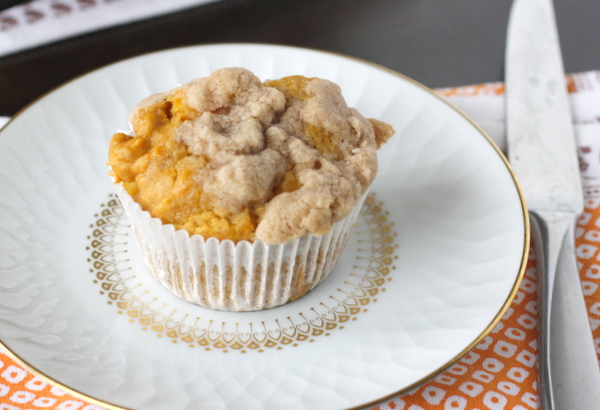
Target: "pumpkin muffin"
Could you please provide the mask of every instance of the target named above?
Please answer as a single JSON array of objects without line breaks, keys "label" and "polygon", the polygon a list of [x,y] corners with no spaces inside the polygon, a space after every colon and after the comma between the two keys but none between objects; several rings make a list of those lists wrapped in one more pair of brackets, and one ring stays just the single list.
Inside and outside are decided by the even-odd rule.
[{"label": "pumpkin muffin", "polygon": [[[134,134],[116,133],[110,141],[109,160],[117,191],[131,220],[144,259],[154,273],[171,291],[194,303],[226,310],[252,310],[276,306],[298,297],[310,290],[328,274],[340,254],[352,224],[377,171],[377,150],[393,133],[392,127],[380,121],[365,118],[346,104],[337,85],[327,80],[297,76],[262,82],[248,70],[241,68],[225,68],[165,93],[152,95],[139,103],[129,117]],[[256,260],[256,253],[282,253],[276,247],[289,250],[286,261]],[[219,247],[231,247],[229,262],[221,260]],[[173,237],[165,242],[165,234],[153,232],[170,226]],[[240,265],[240,259],[252,259],[247,266]],[[161,226],[153,230],[143,228],[157,223]],[[213,243],[216,249],[197,250]],[[344,229],[333,229],[338,222]]]}]

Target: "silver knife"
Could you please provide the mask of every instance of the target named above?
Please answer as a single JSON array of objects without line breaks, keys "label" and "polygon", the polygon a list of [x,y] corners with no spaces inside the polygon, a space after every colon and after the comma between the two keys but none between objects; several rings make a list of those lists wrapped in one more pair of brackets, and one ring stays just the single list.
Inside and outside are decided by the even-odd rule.
[{"label": "silver knife", "polygon": [[583,209],[583,199],[576,145],[556,24],[551,0],[515,0],[512,6],[508,28],[505,75],[506,93],[507,137],[509,160],[523,191],[531,217],[534,241],[537,249],[539,286],[538,321],[539,332],[538,345],[539,369],[538,388],[542,410],[580,410],[600,409],[600,372],[576,264],[574,249],[574,226]]}]

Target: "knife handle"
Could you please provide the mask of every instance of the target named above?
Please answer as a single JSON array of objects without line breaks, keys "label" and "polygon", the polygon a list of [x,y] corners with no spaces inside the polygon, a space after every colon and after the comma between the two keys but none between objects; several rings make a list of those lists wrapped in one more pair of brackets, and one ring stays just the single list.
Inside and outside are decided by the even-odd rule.
[{"label": "knife handle", "polygon": [[600,409],[600,373],[575,258],[574,234],[573,229],[576,219],[572,212],[530,212],[538,262],[538,325],[539,329],[538,346],[539,361],[538,365],[540,406],[541,410],[579,410]]}]

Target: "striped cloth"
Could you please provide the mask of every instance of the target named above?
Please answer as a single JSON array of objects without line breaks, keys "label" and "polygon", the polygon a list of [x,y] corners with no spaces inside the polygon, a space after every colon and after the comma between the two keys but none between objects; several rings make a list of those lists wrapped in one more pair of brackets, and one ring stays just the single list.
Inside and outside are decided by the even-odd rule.
[{"label": "striped cloth", "polygon": [[140,20],[183,10],[192,7],[212,2],[217,0],[66,0],[33,0],[0,12],[0,57],[26,49],[86,33],[114,26],[126,24]]}]

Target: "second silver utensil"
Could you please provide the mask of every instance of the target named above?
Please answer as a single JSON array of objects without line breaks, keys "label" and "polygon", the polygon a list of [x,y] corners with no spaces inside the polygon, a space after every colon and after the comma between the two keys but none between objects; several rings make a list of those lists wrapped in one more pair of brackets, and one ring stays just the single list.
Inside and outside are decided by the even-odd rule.
[{"label": "second silver utensil", "polygon": [[553,8],[551,0],[515,0],[511,12],[508,31],[506,58],[506,96],[507,138],[510,162],[522,187],[531,216],[534,240],[537,248],[539,280],[539,336],[538,340],[540,401],[542,410],[557,409],[600,409],[600,374],[574,256],[574,223],[583,210],[583,200],[574,132]]}]

